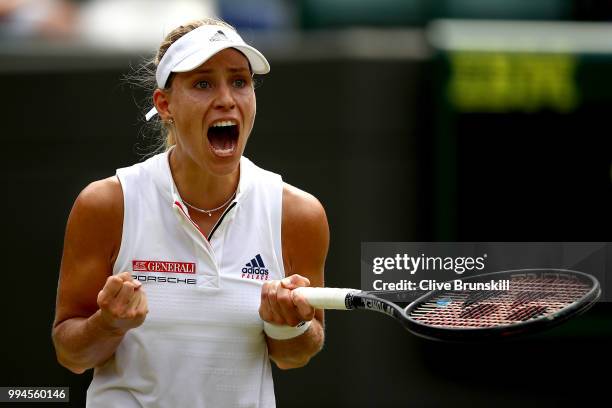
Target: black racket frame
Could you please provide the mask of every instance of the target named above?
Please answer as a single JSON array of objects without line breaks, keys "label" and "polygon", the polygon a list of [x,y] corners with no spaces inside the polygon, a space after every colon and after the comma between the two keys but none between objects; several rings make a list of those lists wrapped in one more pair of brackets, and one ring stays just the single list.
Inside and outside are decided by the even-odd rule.
[{"label": "black racket frame", "polygon": [[407,330],[418,336],[432,340],[460,342],[473,342],[508,339],[522,335],[535,333],[558,325],[573,317],[583,313],[593,306],[601,295],[601,288],[597,279],[591,275],[578,271],[559,269],[524,269],[489,273],[467,277],[460,280],[469,281],[496,280],[503,276],[509,279],[513,276],[530,274],[573,275],[591,283],[591,289],[578,301],[554,313],[542,316],[519,323],[493,327],[479,328],[451,328],[427,325],[409,317],[410,312],[421,304],[448,291],[432,290],[419,297],[404,307],[375,295],[382,292],[363,292],[349,293],[345,300],[346,309],[367,310],[379,312],[392,317],[402,324]]}]

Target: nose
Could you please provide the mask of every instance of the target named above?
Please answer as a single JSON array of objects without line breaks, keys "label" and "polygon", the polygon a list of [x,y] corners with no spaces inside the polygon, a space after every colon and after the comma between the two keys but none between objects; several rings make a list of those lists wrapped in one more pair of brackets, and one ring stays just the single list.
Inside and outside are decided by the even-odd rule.
[{"label": "nose", "polygon": [[233,109],[236,104],[232,91],[231,87],[226,84],[223,84],[217,87],[217,93],[214,106],[218,109],[227,110]]}]

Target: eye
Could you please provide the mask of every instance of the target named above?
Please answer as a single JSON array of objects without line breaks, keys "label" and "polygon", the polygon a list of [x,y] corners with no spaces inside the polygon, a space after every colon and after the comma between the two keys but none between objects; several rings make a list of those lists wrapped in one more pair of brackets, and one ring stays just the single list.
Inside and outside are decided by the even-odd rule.
[{"label": "eye", "polygon": [[243,79],[235,79],[233,82],[233,86],[237,88],[243,88],[247,86],[247,81]]},{"label": "eye", "polygon": [[211,86],[209,82],[204,80],[199,80],[201,81],[197,81],[194,86],[196,88],[203,89],[207,89],[211,87]]}]

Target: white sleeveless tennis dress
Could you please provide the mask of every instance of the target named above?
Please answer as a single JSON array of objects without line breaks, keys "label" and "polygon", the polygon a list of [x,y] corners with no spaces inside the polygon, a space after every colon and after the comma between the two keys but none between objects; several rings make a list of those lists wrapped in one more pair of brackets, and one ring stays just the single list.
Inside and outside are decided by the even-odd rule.
[{"label": "white sleeveless tennis dress", "polygon": [[173,181],[166,152],[131,167],[116,170],[124,193],[124,220],[121,247],[113,269],[114,275],[129,270],[142,284],[148,300],[149,312],[143,325],[127,332],[111,360],[95,370],[93,380],[87,392],[87,407],[149,407],[188,408],[275,407],[275,401],[271,369],[261,320],[258,313],[261,287],[265,281],[284,277],[281,241],[282,180],[280,176],[261,169],[244,157],[240,160],[240,179],[236,197],[227,208],[209,237],[205,237],[191,220]]}]

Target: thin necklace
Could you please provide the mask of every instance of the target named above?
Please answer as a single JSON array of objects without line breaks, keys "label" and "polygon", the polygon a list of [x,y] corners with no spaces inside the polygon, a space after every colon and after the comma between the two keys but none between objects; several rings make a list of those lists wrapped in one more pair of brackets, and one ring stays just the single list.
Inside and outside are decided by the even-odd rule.
[{"label": "thin necklace", "polygon": [[234,197],[235,197],[237,190],[234,191],[234,192],[227,201],[218,207],[217,207],[213,209],[207,210],[196,207],[184,200],[183,201],[188,207],[193,209],[199,212],[204,213],[211,217],[213,212],[215,212],[221,209],[231,202]]}]

